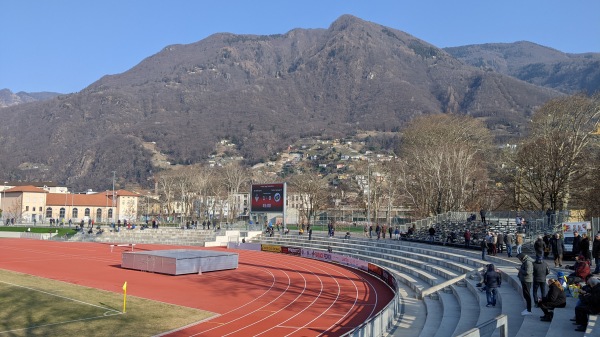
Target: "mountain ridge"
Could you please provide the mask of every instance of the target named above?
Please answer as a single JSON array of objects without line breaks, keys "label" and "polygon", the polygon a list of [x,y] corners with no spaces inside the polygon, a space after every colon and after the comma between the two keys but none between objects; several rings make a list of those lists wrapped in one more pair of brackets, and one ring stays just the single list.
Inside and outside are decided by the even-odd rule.
[{"label": "mountain ridge", "polygon": [[[150,142],[173,163],[190,164],[203,162],[210,156],[219,140],[228,138],[248,164],[257,163],[282,150],[297,139],[314,136],[334,138],[351,137],[360,131],[397,132],[412,118],[425,114],[450,113],[467,114],[484,120],[500,142],[513,139],[523,132],[523,125],[535,109],[549,99],[563,94],[558,91],[534,85],[496,72],[467,65],[447,52],[404,32],[346,15],[334,21],[328,29],[293,29],[286,33],[265,36],[218,33],[192,44],[168,46],[121,74],[104,76],[78,93],[59,96],[51,100],[3,108],[0,113],[7,122],[0,126],[0,138],[6,146],[0,152],[0,169],[10,173],[10,179],[39,179],[61,181],[68,185],[105,189],[114,171],[119,172],[119,183],[150,184],[157,167],[152,166],[151,155],[142,144]],[[24,163],[34,163],[38,169],[20,170]]]}]

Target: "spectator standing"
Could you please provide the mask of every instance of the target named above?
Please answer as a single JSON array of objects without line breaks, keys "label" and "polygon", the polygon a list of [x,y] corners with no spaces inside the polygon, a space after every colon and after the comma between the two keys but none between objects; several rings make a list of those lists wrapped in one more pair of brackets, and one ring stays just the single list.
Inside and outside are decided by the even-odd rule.
[{"label": "spectator standing", "polygon": [[484,278],[483,283],[485,284],[487,304],[486,307],[496,307],[497,292],[497,288],[501,286],[501,278],[500,273],[497,272],[493,264],[488,264],[486,273],[484,274]]},{"label": "spectator standing", "polygon": [[481,208],[483,209],[480,210],[481,222],[484,224],[486,224],[486,213],[485,209]]},{"label": "spectator standing", "polygon": [[432,242],[434,241],[435,236],[435,232],[436,232],[433,226],[429,228],[429,241]]},{"label": "spectator standing", "polygon": [[[542,235],[538,235],[538,236],[534,244],[534,249],[536,256],[536,260],[538,259],[542,259],[545,248],[545,243],[544,243]],[[545,281],[544,279],[544,283],[545,285]]]},{"label": "spectator standing", "polygon": [[594,259],[595,269],[593,273],[594,275],[600,274],[600,232],[595,235],[595,237],[593,243],[592,252],[592,256]]},{"label": "spectator standing", "polygon": [[531,291],[533,280],[533,260],[527,254],[521,253],[516,256],[522,263],[519,269],[518,276],[521,283],[522,289],[522,294],[526,302],[526,309],[521,312],[521,315],[531,315],[531,305],[532,307]]},{"label": "spectator standing", "polygon": [[545,233],[543,239],[543,240],[545,244],[544,254],[544,258],[547,259],[550,253],[550,240],[552,236],[549,234]]},{"label": "spectator standing", "polygon": [[505,232],[504,238],[506,246],[507,252],[508,257],[512,257],[513,246],[514,242],[514,237],[512,233],[508,232],[506,234]]},{"label": "spectator standing", "polygon": [[392,225],[388,225],[388,230],[389,238],[392,239],[393,237],[392,238],[393,231],[393,227]]},{"label": "spectator standing", "polygon": [[396,240],[400,240],[400,232],[399,227],[395,227],[394,232],[394,239]]},{"label": "spectator standing", "polygon": [[516,251],[517,255],[521,253],[522,253],[522,246],[524,241],[523,234],[517,232],[516,235]]},{"label": "spectator standing", "polygon": [[[541,256],[535,258],[536,259],[533,265],[533,297],[537,307],[539,302],[546,296],[546,277],[550,271],[548,266]],[[540,290],[540,295],[538,298],[537,293],[538,287]]]},{"label": "spectator standing", "polygon": [[471,237],[471,233],[469,229],[466,229],[464,233],[465,245],[466,248],[469,248],[470,246]]},{"label": "spectator standing", "polygon": [[562,267],[562,261],[563,253],[565,249],[564,242],[560,235],[561,234],[557,232],[554,237],[550,240],[551,249],[553,254],[555,267]]},{"label": "spectator standing", "polygon": [[486,261],[485,256],[488,249],[488,242],[486,237],[483,237],[481,240],[480,245],[482,253],[482,260]]},{"label": "spectator standing", "polygon": [[504,235],[502,232],[498,232],[497,235],[497,250],[499,253],[503,253],[504,249]]},{"label": "spectator standing", "polygon": [[581,240],[579,244],[580,251],[579,253],[584,256],[587,261],[591,261],[590,241],[588,235],[584,232],[581,236]]},{"label": "spectator standing", "polygon": [[574,231],[573,234],[573,241],[572,250],[573,256],[578,256],[580,253],[580,247],[581,237],[578,232],[579,231]]},{"label": "spectator standing", "polygon": [[522,217],[519,215],[517,215],[515,219],[515,223],[517,227],[523,226],[522,225]]},{"label": "spectator standing", "polygon": [[376,226],[375,232],[376,231],[377,240],[379,240],[381,236],[381,227],[378,223]]},{"label": "spectator standing", "polygon": [[552,321],[553,315],[553,311],[549,311],[555,308],[564,308],[566,305],[566,295],[562,286],[557,280],[552,278],[548,280],[548,284],[549,288],[547,296],[543,298],[539,305],[540,309],[544,312],[544,316],[541,317],[541,321],[545,321],[549,322]]}]

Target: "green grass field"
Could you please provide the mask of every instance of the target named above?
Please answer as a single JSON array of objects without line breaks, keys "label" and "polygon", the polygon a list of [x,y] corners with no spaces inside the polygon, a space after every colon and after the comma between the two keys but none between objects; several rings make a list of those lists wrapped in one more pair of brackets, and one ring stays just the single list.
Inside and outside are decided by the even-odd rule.
[{"label": "green grass field", "polygon": [[127,297],[126,313],[122,313],[124,295],[105,291],[3,270],[0,270],[0,336],[104,336],[108,337],[125,336],[151,336],[203,320],[214,314],[208,312],[130,296]]},{"label": "green grass field", "polygon": [[17,226],[0,226],[0,231],[11,232],[26,232],[29,227],[31,233],[54,233],[58,231],[57,235],[61,236],[66,234],[70,236],[76,233],[75,229],[66,228],[58,227],[49,227]]}]

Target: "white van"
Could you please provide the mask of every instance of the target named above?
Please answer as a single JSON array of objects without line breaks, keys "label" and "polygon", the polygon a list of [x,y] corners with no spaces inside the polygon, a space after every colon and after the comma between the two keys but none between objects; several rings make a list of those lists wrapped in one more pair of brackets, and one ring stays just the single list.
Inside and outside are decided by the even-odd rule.
[{"label": "white van", "polygon": [[[563,254],[563,258],[574,258],[572,251],[573,250],[574,230],[578,232],[580,236],[585,233],[588,233],[588,231],[591,231],[591,224],[588,220],[587,222],[570,222],[562,223],[562,229],[565,248],[565,252]],[[590,238],[590,249],[592,248],[592,244],[593,237]]]}]

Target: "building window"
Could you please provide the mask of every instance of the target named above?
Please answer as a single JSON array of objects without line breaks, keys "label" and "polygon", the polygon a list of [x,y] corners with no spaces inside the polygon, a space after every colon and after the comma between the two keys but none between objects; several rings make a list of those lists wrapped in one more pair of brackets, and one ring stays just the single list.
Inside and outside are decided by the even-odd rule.
[{"label": "building window", "polygon": [[59,218],[64,219],[65,217],[66,209],[64,208],[60,208],[59,217]]},{"label": "building window", "polygon": [[76,208],[75,207],[72,211],[72,218],[78,218],[78,209]]},{"label": "building window", "polygon": [[96,212],[96,222],[100,222],[102,217],[102,209],[98,208]]},{"label": "building window", "polygon": [[85,208],[84,216],[85,216],[89,217],[90,215],[90,208]]},{"label": "building window", "polygon": [[36,207],[33,207],[32,210],[34,213],[36,211]]},{"label": "building window", "polygon": [[29,206],[25,206],[25,211],[29,211]]},{"label": "building window", "polygon": [[113,211],[114,210],[110,209],[108,211],[108,218],[111,219],[113,218]]},{"label": "building window", "polygon": [[53,214],[52,216],[52,208],[48,207],[46,210],[46,218],[52,218]]}]

